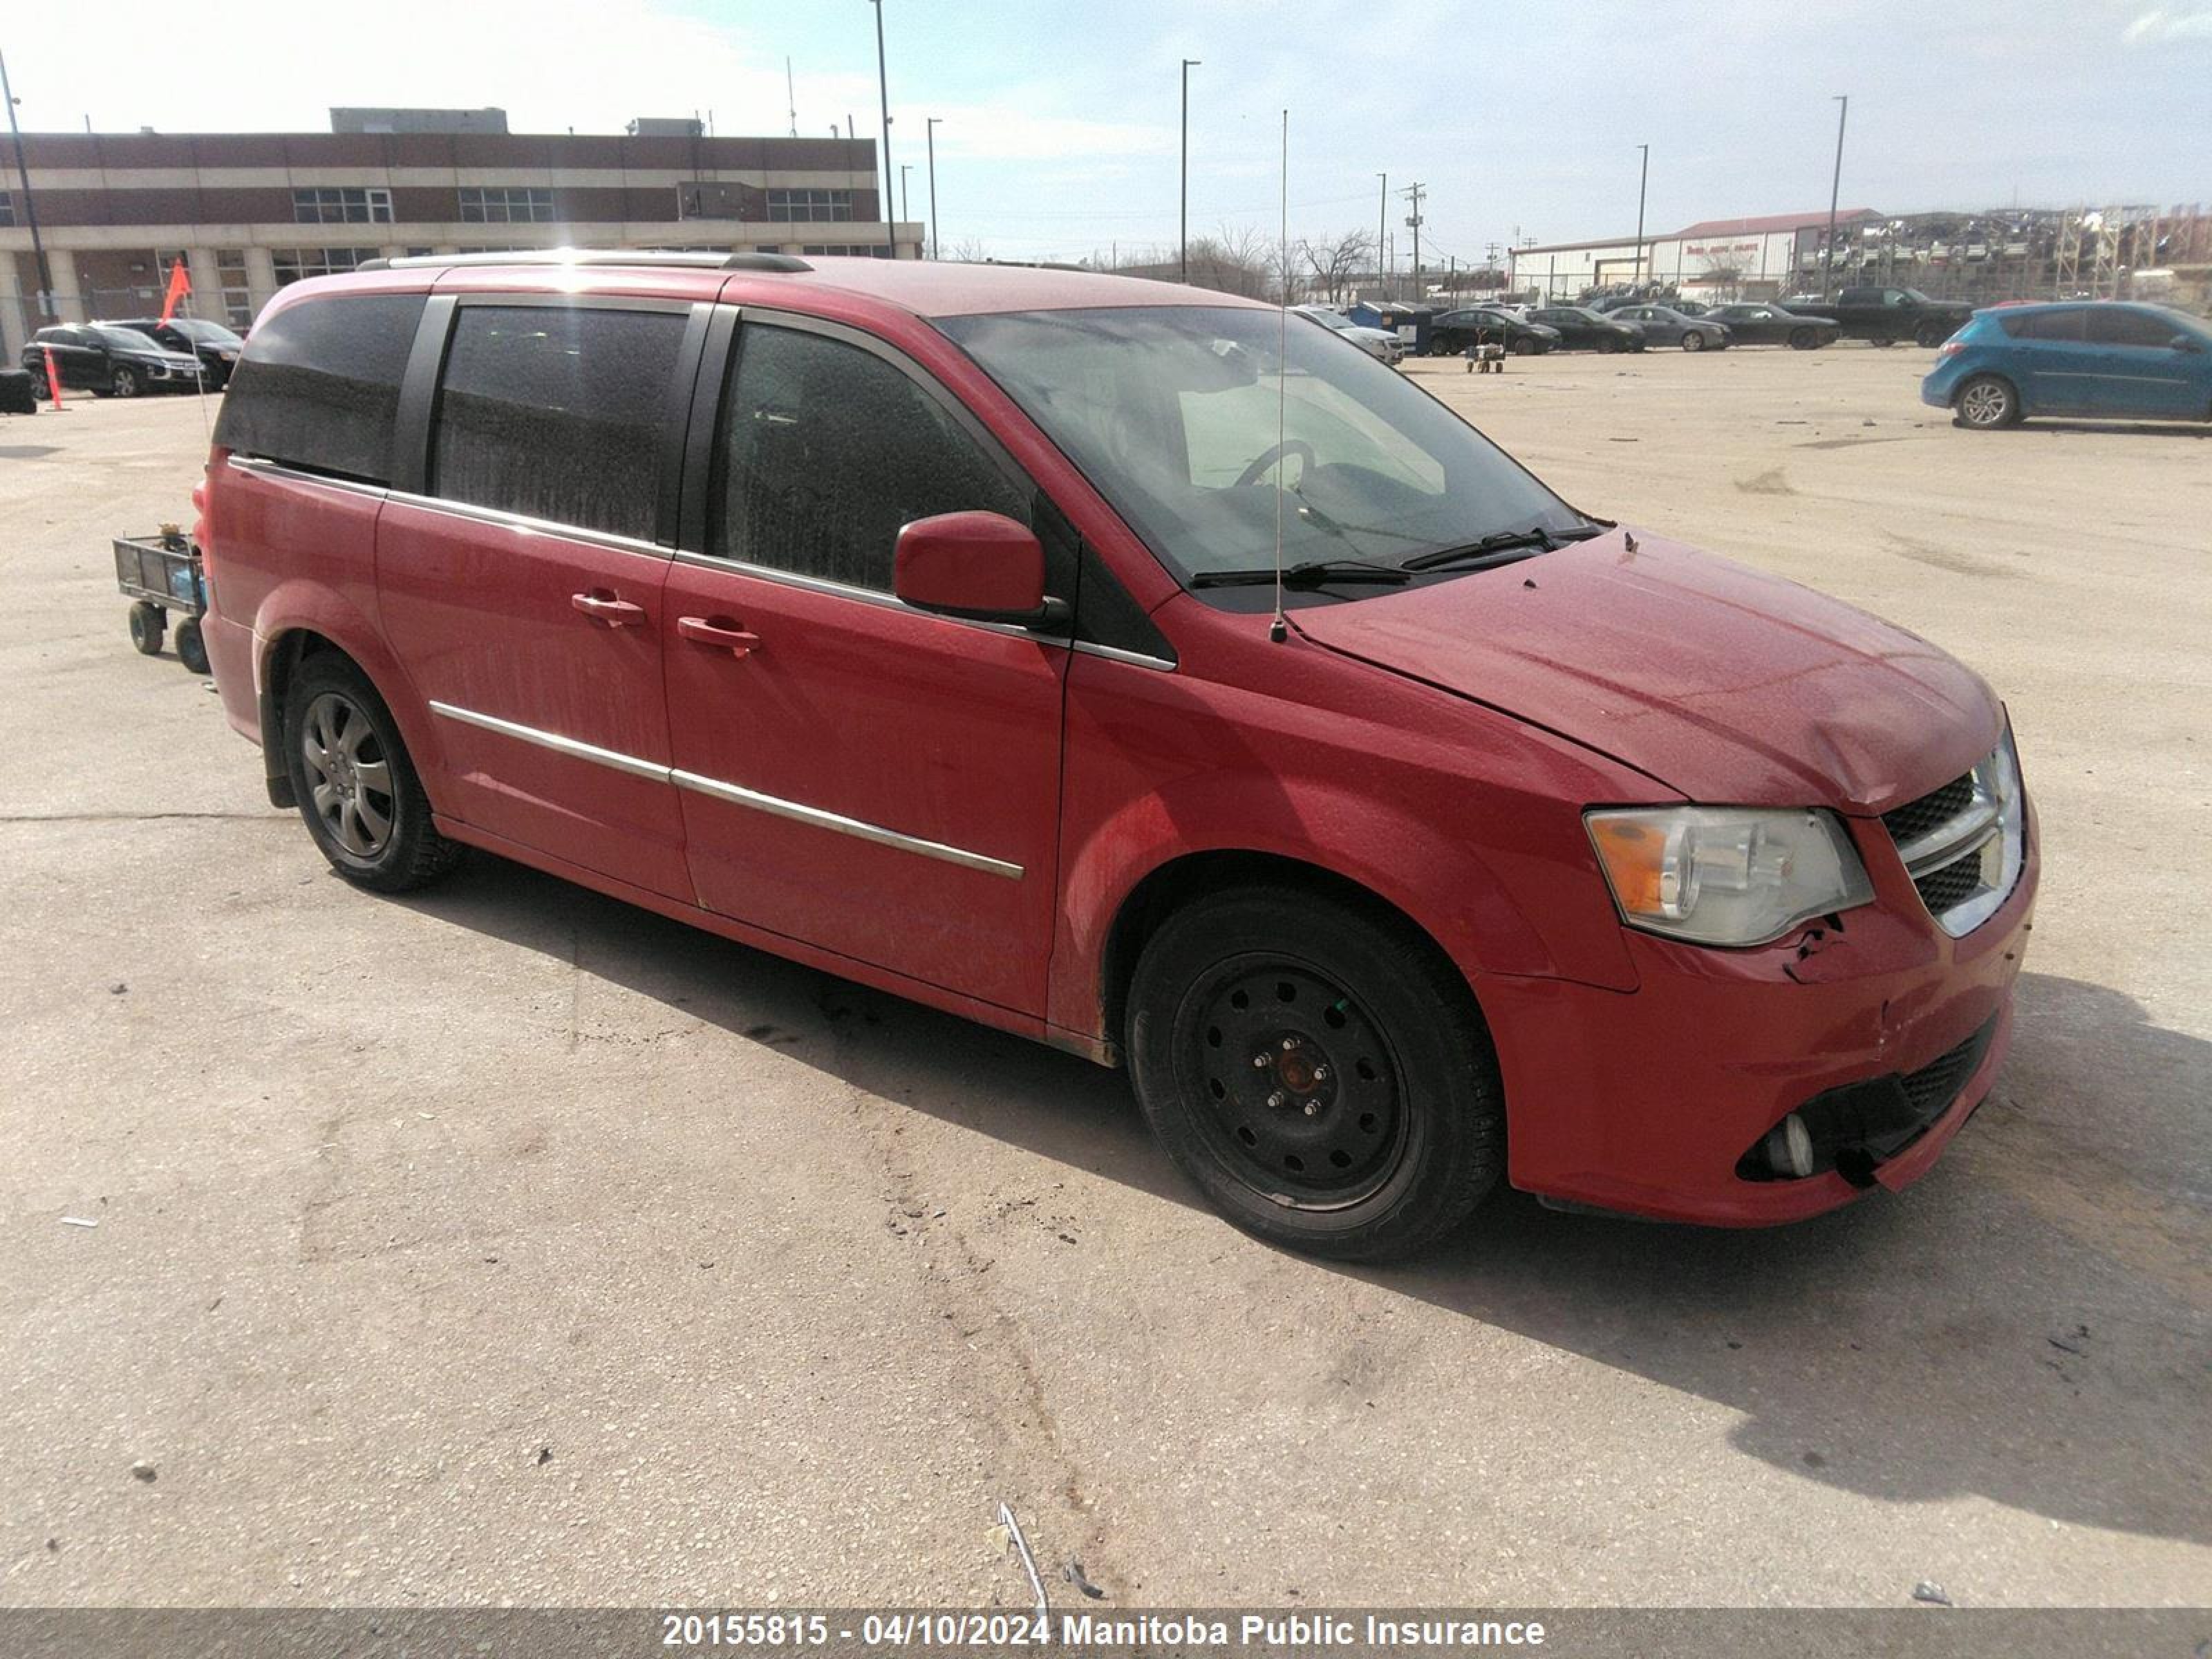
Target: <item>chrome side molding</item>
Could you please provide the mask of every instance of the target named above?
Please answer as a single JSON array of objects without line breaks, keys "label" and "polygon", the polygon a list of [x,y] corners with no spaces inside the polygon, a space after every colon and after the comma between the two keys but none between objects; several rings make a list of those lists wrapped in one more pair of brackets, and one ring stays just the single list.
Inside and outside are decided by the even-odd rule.
[{"label": "chrome side molding", "polygon": [[925,857],[1018,881],[1024,873],[1022,865],[886,828],[802,803],[788,800],[715,778],[680,769],[434,699],[428,705],[434,714],[629,775],[660,781],[710,798]]}]

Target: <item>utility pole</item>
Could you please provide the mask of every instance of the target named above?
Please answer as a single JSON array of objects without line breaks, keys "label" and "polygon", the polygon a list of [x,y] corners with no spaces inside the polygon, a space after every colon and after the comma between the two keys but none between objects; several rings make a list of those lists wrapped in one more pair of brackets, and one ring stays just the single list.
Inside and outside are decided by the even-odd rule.
[{"label": "utility pole", "polygon": [[1638,145],[1642,155],[1639,179],[1639,192],[1637,235],[1636,284],[1640,285],[1644,280],[1644,235],[1646,191],[1648,178],[1649,143]]},{"label": "utility pole", "polygon": [[1423,220],[1420,211],[1421,198],[1425,188],[1424,184],[1418,181],[1403,192],[1410,200],[1413,210],[1404,222],[1413,230],[1413,303],[1419,304],[1422,299],[1419,244],[1420,228]]},{"label": "utility pole", "polygon": [[926,117],[928,161],[927,164],[930,219],[928,240],[929,257],[933,261],[939,259],[937,204],[934,179],[933,141],[934,127],[941,123],[943,118]]},{"label": "utility pole", "polygon": [[887,74],[884,44],[883,0],[870,0],[874,8],[878,50],[879,93],[881,106],[883,163],[883,204],[886,225],[887,250],[889,257],[896,259],[896,225],[891,222],[891,188],[893,179],[890,143],[891,118],[888,108]]},{"label": "utility pole", "polygon": [[1182,127],[1179,212],[1179,281],[1188,283],[1188,68],[1200,65],[1201,60],[1182,59],[1181,63],[1182,99]]},{"label": "utility pole", "polygon": [[795,84],[793,75],[792,59],[787,56],[787,112],[790,123],[789,135],[795,139],[799,135],[796,118],[795,98]]},{"label": "utility pole", "polygon": [[1377,262],[1378,298],[1386,301],[1389,296],[1386,261],[1387,221],[1389,190],[1387,172],[1378,174],[1382,185],[1378,215],[1378,234],[1376,252]]},{"label": "utility pole", "polygon": [[52,281],[37,220],[15,100],[6,71],[3,54],[0,54],[0,97],[6,102],[15,161],[21,184],[24,216],[30,234],[40,288],[37,301],[38,322],[27,319],[27,333],[33,331],[52,313]]},{"label": "utility pole", "polygon": [[1849,100],[1848,94],[1838,94],[1832,99],[1840,105],[1833,176],[1832,179],[1832,199],[1824,254],[1823,298],[1833,298],[1833,266],[1840,181],[1840,171]]}]

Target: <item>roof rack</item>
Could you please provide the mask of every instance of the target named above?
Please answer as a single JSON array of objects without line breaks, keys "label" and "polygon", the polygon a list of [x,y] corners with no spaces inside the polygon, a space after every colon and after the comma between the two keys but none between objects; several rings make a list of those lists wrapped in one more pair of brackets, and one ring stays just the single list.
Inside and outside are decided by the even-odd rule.
[{"label": "roof rack", "polygon": [[370,258],[353,267],[360,271],[465,265],[580,265],[670,267],[731,270],[799,272],[814,269],[808,262],[794,256],[767,252],[695,251],[595,250],[554,248],[501,252],[481,252]]}]

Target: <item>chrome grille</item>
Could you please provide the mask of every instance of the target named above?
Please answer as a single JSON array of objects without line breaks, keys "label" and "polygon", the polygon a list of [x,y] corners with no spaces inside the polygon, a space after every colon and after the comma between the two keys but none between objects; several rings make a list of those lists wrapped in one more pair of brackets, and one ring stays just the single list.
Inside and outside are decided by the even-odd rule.
[{"label": "chrome grille", "polygon": [[2024,809],[2016,763],[2008,738],[1970,772],[1883,815],[1883,819],[1923,905],[1946,931],[1956,938],[1980,925],[1999,907],[2018,878],[2023,858]]}]

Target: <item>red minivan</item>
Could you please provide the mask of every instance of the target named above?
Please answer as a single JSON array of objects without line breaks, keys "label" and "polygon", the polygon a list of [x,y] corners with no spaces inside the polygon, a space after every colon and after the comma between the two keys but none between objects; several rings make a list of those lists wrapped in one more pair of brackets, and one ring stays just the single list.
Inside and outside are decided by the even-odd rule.
[{"label": "red minivan", "polygon": [[1268,307],[1178,286],[1069,271],[753,255],[559,255],[403,260],[284,289],[254,330],[216,429],[199,530],[213,593],[204,634],[229,721],[264,749],[268,787],[349,880],[392,892],[442,876],[471,845],[827,970],[1130,1069],[1141,1108],[1173,1159],[1230,1219],[1268,1240],[1343,1258],[1401,1255],[1437,1239],[1503,1180],[1554,1203],[1732,1225],[1801,1218],[1922,1175],[1986,1093],[2003,1054],[2037,879],[2036,831],[2002,707],[1979,678],[1922,639],[1801,587],[1579,511],[1401,374]]}]

